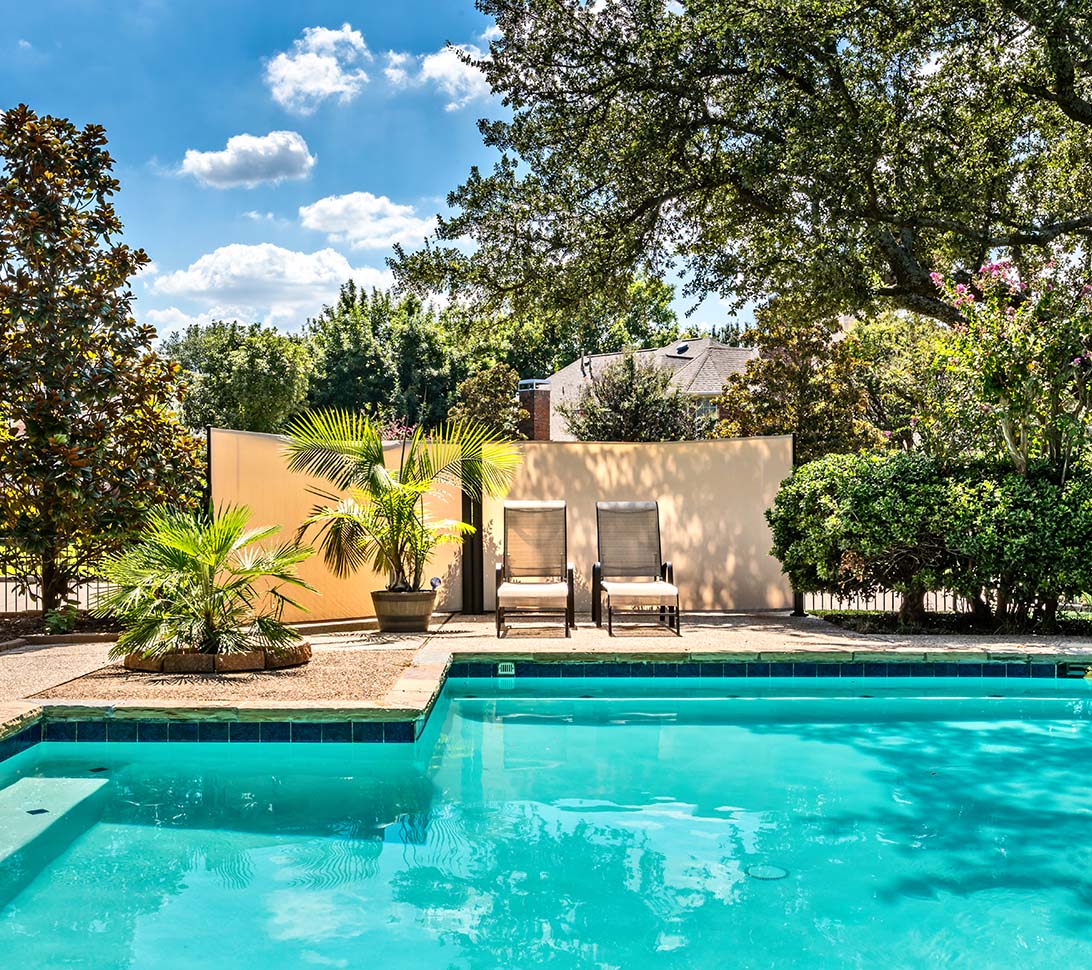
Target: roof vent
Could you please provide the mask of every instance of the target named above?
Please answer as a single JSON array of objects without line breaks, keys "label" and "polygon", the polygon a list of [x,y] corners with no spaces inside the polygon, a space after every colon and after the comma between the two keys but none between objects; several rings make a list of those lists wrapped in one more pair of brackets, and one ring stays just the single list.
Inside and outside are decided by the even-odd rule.
[{"label": "roof vent", "polygon": [[684,342],[679,344],[676,349],[676,353],[680,355],[686,353],[689,349],[689,344]]}]

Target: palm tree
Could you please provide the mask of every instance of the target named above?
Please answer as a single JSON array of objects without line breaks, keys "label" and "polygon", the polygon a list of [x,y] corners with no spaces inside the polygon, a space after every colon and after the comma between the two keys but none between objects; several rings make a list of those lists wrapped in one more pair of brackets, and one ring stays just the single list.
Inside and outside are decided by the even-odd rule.
[{"label": "palm tree", "polygon": [[289,426],[287,450],[289,469],[324,477],[349,497],[318,491],[314,493],[333,505],[316,506],[300,533],[316,525],[325,562],[334,574],[343,577],[366,565],[388,576],[388,591],[407,592],[421,590],[425,567],[438,544],[455,541],[474,530],[470,524],[455,520],[431,520],[424,511],[424,495],[454,487],[470,495],[504,495],[521,457],[516,448],[485,426],[471,421],[449,422],[429,433],[418,428],[400,444],[397,467],[388,468],[380,426],[363,415],[333,409],[303,414]]},{"label": "palm tree", "polygon": [[300,641],[299,632],[280,621],[285,605],[299,606],[284,593],[284,586],[313,589],[295,574],[295,567],[314,552],[293,542],[270,548],[260,544],[279,531],[279,526],[247,529],[250,512],[245,506],[228,506],[215,513],[191,513],[163,508],[152,511],[135,545],[104,562],[103,574],[112,587],[96,604],[95,615],[115,615],[125,628],[111,654],[114,658],[134,653],[151,658],[179,652],[218,654],[284,649]]}]

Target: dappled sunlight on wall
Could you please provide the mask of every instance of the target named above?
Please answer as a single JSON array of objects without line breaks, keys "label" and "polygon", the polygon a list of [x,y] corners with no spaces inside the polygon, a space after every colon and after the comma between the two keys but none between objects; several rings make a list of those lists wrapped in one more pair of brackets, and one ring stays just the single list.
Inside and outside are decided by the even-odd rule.
[{"label": "dappled sunlight on wall", "polygon": [[[214,505],[241,504],[251,508],[251,526],[281,525],[275,542],[290,540],[316,504],[326,504],[308,490],[333,491],[324,479],[288,471],[283,449],[285,441],[281,436],[213,429],[210,439],[212,496]],[[284,617],[291,622],[373,616],[370,591],[384,588],[388,579],[364,569],[347,578],[338,578],[328,570],[319,553],[299,567],[299,574],[320,592],[299,591],[295,597],[308,611],[288,608]],[[443,581],[438,606],[442,611],[461,608],[460,549],[458,544],[441,545],[425,574],[426,580],[437,576]],[[435,519],[461,519],[462,496],[453,488],[427,497],[426,514]],[[388,467],[398,467],[398,444],[387,445]]]},{"label": "dappled sunlight on wall", "polygon": [[[673,561],[684,610],[707,610],[791,608],[793,595],[776,559],[771,556],[772,537],[763,513],[772,503],[780,482],[792,472],[792,442],[789,436],[685,442],[630,443],[527,442],[520,445],[525,459],[517,474],[509,498],[527,500],[565,499],[568,503],[569,558],[575,567],[578,610],[590,610],[591,567],[596,558],[596,500],[632,501],[655,499],[659,501],[663,558]],[[502,501],[485,500],[485,605],[488,610],[495,606],[493,574],[503,540]]]}]

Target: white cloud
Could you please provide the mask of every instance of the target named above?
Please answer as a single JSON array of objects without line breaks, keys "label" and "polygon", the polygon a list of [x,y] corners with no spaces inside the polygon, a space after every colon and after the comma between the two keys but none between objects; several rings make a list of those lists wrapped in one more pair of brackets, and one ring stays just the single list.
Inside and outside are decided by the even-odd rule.
[{"label": "white cloud", "polygon": [[[233,310],[230,318],[298,326],[336,299],[340,285],[351,278],[364,288],[389,288],[393,282],[391,271],[372,267],[353,267],[343,255],[329,248],[312,253],[293,251],[268,243],[249,245],[235,243],[224,246],[202,256],[185,269],[159,275],[152,287],[153,292],[208,307]],[[146,312],[145,316],[154,323],[153,313],[168,314],[172,309]],[[202,310],[199,318],[211,312]]]},{"label": "white cloud", "polygon": [[287,179],[303,179],[309,174],[316,161],[302,136],[295,131],[274,131],[261,137],[248,134],[235,135],[228,139],[224,150],[203,152],[192,149],[187,150],[181,168],[182,173],[192,175],[204,184],[219,188],[243,186],[251,188],[264,182],[278,183]]},{"label": "white cloud", "polygon": [[326,233],[331,242],[344,242],[355,248],[386,248],[398,243],[419,245],[435,226],[434,218],[421,218],[413,206],[395,203],[385,196],[376,196],[366,192],[354,192],[349,194],[330,196],[299,209],[301,224],[306,228]]},{"label": "white cloud", "polygon": [[302,37],[294,41],[292,51],[279,53],[266,64],[265,79],[275,101],[289,110],[303,114],[311,114],[323,100],[333,97],[344,103],[357,96],[369,79],[367,74],[359,65],[373,59],[361,33],[346,23],[338,30],[320,27],[305,28]]},{"label": "white cloud", "polygon": [[402,52],[388,51],[386,55],[387,65],[384,69],[384,73],[390,83],[396,86],[405,86],[412,82],[409,71],[413,69],[416,60],[412,55]]},{"label": "white cloud", "polygon": [[397,87],[429,86],[449,97],[444,109],[451,111],[461,109],[474,100],[489,98],[491,89],[483,73],[476,67],[461,60],[460,52],[478,60],[485,58],[485,52],[472,43],[446,47],[433,53],[417,56],[402,52],[389,51],[386,56],[387,65],[384,72],[391,84]]},{"label": "white cloud", "polygon": [[18,47],[23,50],[28,50],[32,49],[33,45],[27,39],[20,38],[17,43]]},{"label": "white cloud", "polygon": [[176,307],[172,306],[164,309],[152,309],[143,313],[144,321],[155,327],[160,338],[184,329],[193,324],[206,325],[215,320],[225,319],[230,320],[240,319],[240,322],[248,322],[245,318],[241,318],[229,308],[213,308],[200,314],[188,314]]},{"label": "white cloud", "polygon": [[500,39],[503,37],[503,33],[498,25],[492,24],[479,37],[480,41],[487,44],[491,41]]},{"label": "white cloud", "polygon": [[446,47],[434,53],[425,56],[422,62],[420,77],[422,81],[432,84],[451,98],[444,108],[449,111],[458,110],[474,100],[491,96],[491,89],[482,72],[477,68],[462,61],[459,56],[459,51],[479,60],[485,55],[477,46],[467,44],[457,47]]}]

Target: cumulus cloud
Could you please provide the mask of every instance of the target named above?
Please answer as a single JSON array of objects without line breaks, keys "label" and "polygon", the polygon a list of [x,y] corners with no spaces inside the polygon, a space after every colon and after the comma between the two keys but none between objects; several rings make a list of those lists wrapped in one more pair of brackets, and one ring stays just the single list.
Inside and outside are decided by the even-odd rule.
[{"label": "cumulus cloud", "polygon": [[316,161],[302,136],[295,131],[275,131],[263,136],[242,134],[229,137],[224,150],[204,152],[192,149],[187,150],[180,171],[193,176],[204,184],[218,188],[244,187],[251,188],[265,182],[276,183],[290,179],[303,179],[310,173]]},{"label": "cumulus cloud", "polygon": [[386,55],[386,65],[384,73],[390,83],[398,88],[410,85],[414,80],[412,72],[416,71],[417,58],[408,53],[402,52],[388,51]]},{"label": "cumulus cloud", "polygon": [[215,320],[225,319],[230,320],[239,319],[243,322],[250,322],[241,317],[230,308],[212,308],[206,312],[195,314],[188,314],[176,307],[172,306],[167,308],[147,310],[143,315],[143,321],[155,327],[160,338],[184,329],[193,324],[206,325]]},{"label": "cumulus cloud", "polygon": [[[353,267],[343,255],[329,248],[312,253],[293,251],[268,243],[249,245],[235,243],[224,246],[202,256],[185,269],[159,275],[151,287],[153,292],[198,304],[203,308],[196,319],[207,315],[206,308],[232,309],[229,318],[297,326],[335,300],[342,283],[352,279],[365,288],[389,288],[393,282],[391,271],[372,267]],[[173,308],[146,312],[145,317],[155,324],[152,314],[168,314]]]},{"label": "cumulus cloud", "polygon": [[361,33],[346,23],[338,30],[320,27],[305,28],[302,37],[294,41],[292,50],[279,53],[266,64],[265,79],[275,101],[289,110],[302,114],[310,114],[326,99],[335,98],[344,103],[357,96],[370,78],[360,65],[373,59]]},{"label": "cumulus cloud", "polygon": [[477,46],[470,43],[446,47],[433,53],[417,56],[402,52],[387,52],[384,72],[389,82],[398,87],[429,86],[448,97],[445,109],[449,111],[459,110],[475,100],[488,98],[492,92],[484,75],[478,68],[464,62],[460,57],[460,52],[477,60],[484,59],[485,53]]},{"label": "cumulus cloud", "polygon": [[347,243],[353,248],[386,248],[398,243],[418,245],[435,227],[435,219],[419,217],[414,206],[394,203],[387,196],[376,196],[368,192],[354,192],[348,194],[330,196],[298,209],[302,227],[326,233],[331,242]]}]

